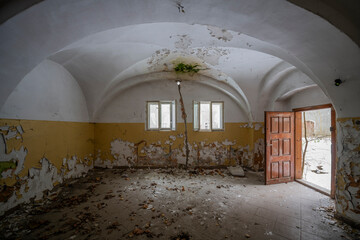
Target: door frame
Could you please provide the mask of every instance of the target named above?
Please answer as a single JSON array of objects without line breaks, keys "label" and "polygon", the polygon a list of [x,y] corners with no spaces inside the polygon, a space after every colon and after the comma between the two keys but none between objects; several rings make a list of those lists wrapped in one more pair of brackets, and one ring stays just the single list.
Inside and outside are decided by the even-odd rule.
[{"label": "door frame", "polygon": [[[302,163],[302,115],[301,117],[302,112],[321,109],[330,108],[331,110],[331,130],[330,128],[331,134],[331,182],[330,197],[335,199],[335,194],[336,186],[335,182],[336,178],[335,176],[336,170],[336,113],[334,108],[332,104],[325,104],[321,105],[311,106],[299,108],[292,109],[295,113],[295,172],[295,180],[302,179],[302,171],[301,167]],[[320,191],[316,187],[306,184],[308,186],[315,189],[315,190]],[[328,193],[321,191],[323,194],[329,195]]]}]

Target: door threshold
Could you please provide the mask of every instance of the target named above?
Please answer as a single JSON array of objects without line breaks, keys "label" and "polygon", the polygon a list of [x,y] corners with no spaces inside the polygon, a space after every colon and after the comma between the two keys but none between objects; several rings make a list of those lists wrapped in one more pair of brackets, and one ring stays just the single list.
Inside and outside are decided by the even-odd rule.
[{"label": "door threshold", "polygon": [[307,181],[302,179],[297,179],[294,181],[296,181],[314,190],[330,197],[331,197],[331,195],[330,190],[327,189],[320,186]]}]

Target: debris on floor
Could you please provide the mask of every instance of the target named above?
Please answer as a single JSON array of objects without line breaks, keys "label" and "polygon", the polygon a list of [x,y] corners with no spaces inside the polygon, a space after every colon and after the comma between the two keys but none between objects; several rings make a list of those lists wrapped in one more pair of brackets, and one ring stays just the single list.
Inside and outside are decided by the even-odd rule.
[{"label": "debris on floor", "polygon": [[[265,186],[262,173],[248,171],[245,178],[234,177],[227,169],[199,169],[188,170],[172,169],[94,169],[84,178],[69,181],[58,186],[50,192],[46,193],[42,201],[34,201],[29,204],[23,204],[0,218],[0,239],[167,239],[243,239],[274,239],[293,238],[289,233],[303,232],[304,236],[334,239],[359,239],[359,231],[333,218],[333,200],[296,182]],[[296,207],[302,205],[301,209]]]},{"label": "debris on floor", "polygon": [[228,169],[231,175],[235,176],[244,177],[245,175],[245,173],[242,167],[240,166],[237,166],[233,167],[228,167]]}]

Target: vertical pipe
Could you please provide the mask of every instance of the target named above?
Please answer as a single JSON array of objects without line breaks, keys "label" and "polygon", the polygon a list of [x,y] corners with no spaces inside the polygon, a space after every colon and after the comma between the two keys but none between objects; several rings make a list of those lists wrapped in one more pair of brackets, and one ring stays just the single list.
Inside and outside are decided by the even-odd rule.
[{"label": "vertical pipe", "polygon": [[185,127],[185,139],[186,157],[186,162],[185,167],[187,170],[188,165],[189,153],[188,141],[187,128],[187,122],[186,120],[187,116],[185,110],[184,104],[181,92],[181,87],[179,82],[178,85],[178,90],[180,97],[180,103],[181,107],[182,117],[184,121]]}]

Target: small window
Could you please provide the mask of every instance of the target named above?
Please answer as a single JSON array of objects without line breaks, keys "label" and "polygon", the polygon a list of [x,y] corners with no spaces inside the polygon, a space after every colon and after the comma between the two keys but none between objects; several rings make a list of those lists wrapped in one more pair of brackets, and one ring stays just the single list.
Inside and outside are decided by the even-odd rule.
[{"label": "small window", "polygon": [[176,130],[176,107],[175,100],[171,101],[151,101],[147,102],[147,130]]},{"label": "small window", "polygon": [[224,130],[224,103],[222,102],[208,101],[194,101],[193,107],[194,111],[193,117],[194,117],[193,121],[194,131],[215,131]]}]

